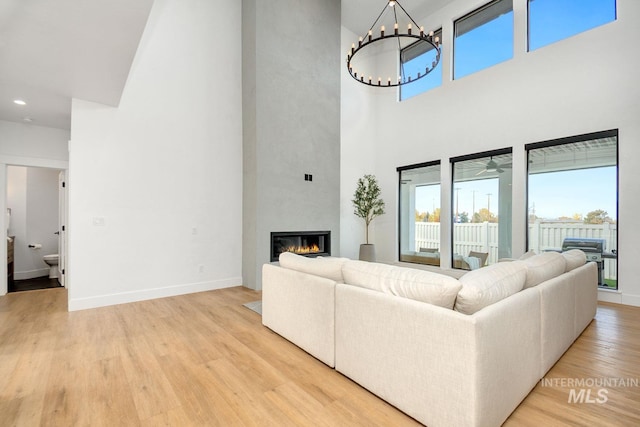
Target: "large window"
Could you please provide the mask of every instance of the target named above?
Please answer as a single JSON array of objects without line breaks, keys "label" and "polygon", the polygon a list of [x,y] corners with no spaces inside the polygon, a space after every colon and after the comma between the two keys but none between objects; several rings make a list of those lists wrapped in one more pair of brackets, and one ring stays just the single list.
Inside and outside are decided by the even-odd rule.
[{"label": "large window", "polygon": [[[416,75],[430,65],[435,59],[436,51],[429,43],[423,42],[416,42],[401,50],[400,63],[403,69],[404,75]],[[442,66],[440,61],[436,67],[426,76],[413,82],[400,87],[400,100],[405,100],[434,88],[442,85]],[[442,30],[434,31],[434,38],[436,37],[442,42]]]},{"label": "large window", "polygon": [[529,50],[531,51],[590,29],[616,20],[616,0],[528,0]]},{"label": "large window", "polygon": [[456,21],[454,25],[454,80],[465,76],[512,58],[513,54],[513,36],[514,32],[512,0],[496,0]]},{"label": "large window", "polygon": [[601,287],[617,289],[617,152],[617,130],[597,133],[527,145],[528,157],[528,197],[529,215],[527,240],[529,249],[538,253],[548,251],[560,251],[575,247],[583,248],[590,259],[598,263]]},{"label": "large window", "polygon": [[511,148],[496,151],[451,159],[453,170],[452,204],[453,220],[453,268],[473,270],[496,262],[501,258],[511,258],[512,222],[512,157]]},{"label": "large window", "polygon": [[398,168],[400,189],[399,228],[400,261],[440,266],[440,162],[432,162]]}]

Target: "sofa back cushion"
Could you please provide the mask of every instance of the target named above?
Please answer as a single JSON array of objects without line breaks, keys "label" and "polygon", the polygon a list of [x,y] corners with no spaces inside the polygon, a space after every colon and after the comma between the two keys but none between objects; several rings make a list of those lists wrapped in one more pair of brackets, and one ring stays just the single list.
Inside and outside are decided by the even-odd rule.
[{"label": "sofa back cushion", "polygon": [[523,261],[515,261],[495,264],[472,271],[459,278],[462,288],[458,293],[455,305],[455,310],[465,314],[472,314],[483,308],[508,297],[518,292],[523,289],[527,276],[527,268]]},{"label": "sofa back cushion", "polygon": [[545,252],[529,258],[524,261],[527,267],[527,279],[525,284],[525,288],[535,286],[545,281],[558,276],[565,272],[566,262],[562,254],[555,252]]},{"label": "sofa back cushion", "polygon": [[533,250],[529,250],[517,259],[521,260],[525,260],[535,256],[536,254],[537,253]]},{"label": "sofa back cushion", "polygon": [[336,281],[338,283],[344,283],[342,272],[342,267],[348,258],[328,257],[318,257],[314,258],[306,257],[289,252],[285,252],[279,255],[279,262],[281,267],[286,268],[300,272],[315,275]]},{"label": "sofa back cushion", "polygon": [[456,296],[461,287],[460,283],[457,279],[437,273],[415,269],[376,263],[349,260],[343,266],[343,274],[345,283],[401,297],[415,300],[451,309],[453,308]]},{"label": "sofa back cushion", "polygon": [[573,249],[562,253],[563,258],[564,257],[566,264],[565,272],[568,272],[585,264],[586,262],[586,254],[582,250],[578,249]]}]

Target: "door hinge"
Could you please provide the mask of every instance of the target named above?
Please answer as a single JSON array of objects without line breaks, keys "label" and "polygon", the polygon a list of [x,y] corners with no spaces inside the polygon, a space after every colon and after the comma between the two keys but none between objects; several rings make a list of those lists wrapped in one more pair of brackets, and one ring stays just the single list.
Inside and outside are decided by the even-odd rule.
[{"label": "door hinge", "polygon": [[61,273],[64,275],[65,273],[65,268],[64,270],[63,268]]},{"label": "door hinge", "polygon": [[62,183],[62,187],[65,188],[66,186],[66,182],[63,181]]},{"label": "door hinge", "polygon": [[65,225],[62,225],[62,231],[65,231]]}]

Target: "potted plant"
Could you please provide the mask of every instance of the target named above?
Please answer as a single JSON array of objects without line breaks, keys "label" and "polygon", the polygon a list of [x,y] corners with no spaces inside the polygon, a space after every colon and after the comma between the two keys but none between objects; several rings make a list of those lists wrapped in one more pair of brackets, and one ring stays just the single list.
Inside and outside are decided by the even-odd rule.
[{"label": "potted plant", "polygon": [[385,213],[385,203],[380,197],[381,192],[377,180],[374,175],[367,174],[358,180],[356,189],[352,202],[354,206],[354,214],[359,217],[364,219],[366,227],[365,230],[365,244],[361,244],[360,248],[359,259],[372,262],[375,261],[375,246],[369,243],[369,225],[374,218]]}]

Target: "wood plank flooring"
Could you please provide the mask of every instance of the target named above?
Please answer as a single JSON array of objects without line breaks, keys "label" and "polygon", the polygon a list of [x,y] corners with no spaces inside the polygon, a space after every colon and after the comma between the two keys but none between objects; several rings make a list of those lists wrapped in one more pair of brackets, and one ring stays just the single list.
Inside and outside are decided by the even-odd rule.
[{"label": "wood plank flooring", "polygon": [[[9,294],[0,298],[0,426],[375,426],[412,426],[418,423],[261,325],[260,316],[241,305],[260,298],[261,293],[238,287],[221,290],[68,313],[66,289],[55,289]],[[596,319],[549,373],[546,378],[640,378],[640,309],[601,304]],[[544,387],[539,384],[507,421],[506,425],[640,425],[640,387],[609,388],[606,403],[568,403],[568,388]]]}]

